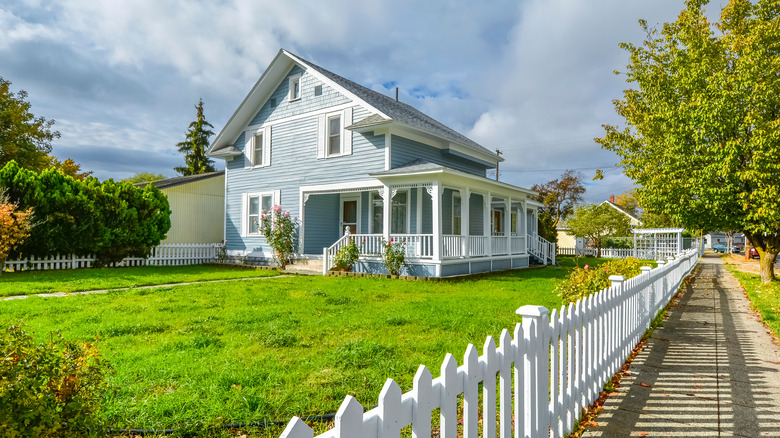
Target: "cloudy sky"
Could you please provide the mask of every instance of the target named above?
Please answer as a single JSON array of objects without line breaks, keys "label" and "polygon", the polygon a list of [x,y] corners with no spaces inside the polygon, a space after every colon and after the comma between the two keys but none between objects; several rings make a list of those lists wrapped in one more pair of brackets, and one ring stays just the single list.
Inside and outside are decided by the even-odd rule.
[{"label": "cloudy sky", "polygon": [[[683,7],[683,0],[513,0],[421,2],[417,0],[326,1],[234,0],[192,2],[181,0],[71,1],[4,0],[0,5],[0,76],[12,82],[12,90],[27,90],[34,114],[54,119],[62,137],[54,142],[54,154],[61,159],[70,157],[100,178],[121,179],[142,171],[174,176],[173,167],[184,163],[174,144],[182,140],[199,98],[204,99],[206,116],[218,132],[281,47],[354,81],[392,96],[399,86],[401,99],[489,148],[501,148],[507,161],[501,165],[500,180],[527,187],[556,178],[566,169],[580,169],[588,183],[587,201],[597,202],[630,189],[632,184],[615,165],[617,156],[601,149],[592,139],[603,134],[602,123],[619,124],[611,103],[627,85],[623,77],[612,74],[627,64],[627,54],[617,47],[620,42],[639,42],[645,37],[636,20],[643,18],[653,25],[673,20]],[[596,168],[605,170],[605,180],[591,182]]]}]

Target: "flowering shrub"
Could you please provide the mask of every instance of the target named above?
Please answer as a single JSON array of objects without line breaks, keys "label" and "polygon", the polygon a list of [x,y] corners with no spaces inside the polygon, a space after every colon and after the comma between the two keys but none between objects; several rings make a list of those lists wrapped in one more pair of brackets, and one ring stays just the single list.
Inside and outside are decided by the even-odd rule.
[{"label": "flowering shrub", "polygon": [[267,242],[274,251],[274,258],[278,266],[283,270],[290,261],[291,263],[295,248],[298,223],[297,218],[291,218],[289,211],[283,212],[280,205],[274,205],[270,212],[261,211],[260,220],[261,220],[260,227]]},{"label": "flowering shrub", "polygon": [[228,260],[227,247],[227,240],[225,240],[221,243],[217,243],[216,252],[216,261],[219,263],[224,263]]},{"label": "flowering shrub", "polygon": [[384,265],[390,275],[399,275],[401,269],[405,263],[406,243],[394,242],[393,238],[389,242],[382,240],[382,244],[384,249],[384,252],[382,256]]},{"label": "flowering shrub", "polygon": [[337,270],[351,271],[354,265],[357,261],[359,257],[359,249],[352,238],[349,243],[341,248],[337,253],[334,262]]},{"label": "flowering shrub", "polygon": [[111,367],[101,356],[96,347],[92,343],[63,341],[59,334],[53,334],[51,340],[39,344],[19,326],[12,326],[0,332],[0,420],[0,436],[7,437],[104,436],[102,421],[103,401],[109,387],[105,380],[106,375],[111,372]]},{"label": "flowering shrub", "polygon": [[5,193],[0,192],[0,276],[3,273],[6,260],[10,251],[17,247],[29,236],[33,225],[32,220],[32,208],[20,210],[16,204],[9,201]]},{"label": "flowering shrub", "polygon": [[628,257],[630,258],[612,260],[593,268],[586,265],[582,268],[577,267],[570,273],[568,278],[556,286],[555,292],[566,302],[574,302],[610,286],[609,276],[614,275],[619,275],[623,276],[627,279],[638,275],[642,272],[640,268],[644,265],[643,261]]}]

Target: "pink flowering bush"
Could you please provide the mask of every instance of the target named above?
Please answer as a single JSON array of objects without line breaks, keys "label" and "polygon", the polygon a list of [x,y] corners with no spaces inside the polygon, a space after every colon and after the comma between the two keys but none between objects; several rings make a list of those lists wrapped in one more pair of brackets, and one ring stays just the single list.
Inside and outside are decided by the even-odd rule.
[{"label": "pink flowering bush", "polygon": [[270,212],[261,211],[260,220],[260,225],[263,235],[268,243],[274,251],[274,259],[278,266],[283,270],[292,260],[292,256],[294,255],[297,236],[298,224],[297,218],[291,218],[289,211],[283,212],[280,205],[274,205]]}]

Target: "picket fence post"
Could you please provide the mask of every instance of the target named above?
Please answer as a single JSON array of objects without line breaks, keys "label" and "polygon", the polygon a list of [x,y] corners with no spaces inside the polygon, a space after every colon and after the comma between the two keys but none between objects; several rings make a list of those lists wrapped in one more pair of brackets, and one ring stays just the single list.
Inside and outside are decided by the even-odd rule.
[{"label": "picket fence post", "polygon": [[[542,419],[549,419],[548,393],[549,383],[549,322],[548,318],[549,310],[542,306],[525,305],[517,309],[516,314],[521,315],[525,342],[528,348],[525,358],[524,382],[525,386],[524,396],[525,420],[525,429],[523,437],[531,438],[541,436],[541,431],[550,426],[548,421]],[[548,424],[543,426],[543,422]]]}]

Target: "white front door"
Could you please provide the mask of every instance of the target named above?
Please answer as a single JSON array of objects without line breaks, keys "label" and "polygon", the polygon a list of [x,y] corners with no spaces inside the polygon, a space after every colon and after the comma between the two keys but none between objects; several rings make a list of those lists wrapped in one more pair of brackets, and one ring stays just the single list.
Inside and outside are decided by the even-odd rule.
[{"label": "white front door", "polygon": [[340,236],[345,235],[347,228],[351,234],[357,234],[360,232],[359,227],[360,197],[358,196],[341,196],[340,221]]}]

